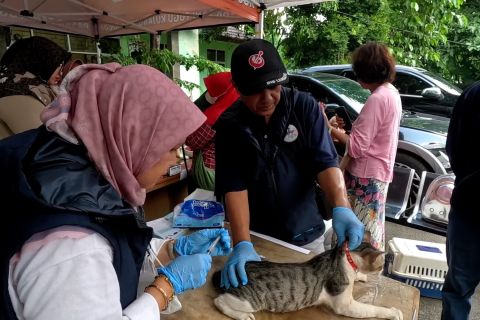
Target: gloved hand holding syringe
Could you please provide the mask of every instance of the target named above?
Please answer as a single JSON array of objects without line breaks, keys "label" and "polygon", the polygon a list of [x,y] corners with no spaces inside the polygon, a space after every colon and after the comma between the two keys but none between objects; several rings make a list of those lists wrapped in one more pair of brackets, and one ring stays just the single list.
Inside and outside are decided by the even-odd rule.
[{"label": "gloved hand holding syringe", "polygon": [[212,262],[212,256],[228,255],[231,251],[231,241],[227,230],[223,229],[203,229],[177,239],[173,245],[175,252],[178,256],[167,265],[157,269],[158,273],[165,275],[172,284],[176,294],[183,292],[190,289],[197,288],[204,284]]},{"label": "gloved hand holding syringe", "polygon": [[209,254],[211,254],[213,250],[219,241],[220,241],[221,237],[222,236],[217,236],[217,237],[212,243],[208,249],[207,252]]},{"label": "gloved hand holding syringe", "polygon": [[177,255],[186,255],[200,253],[206,253],[212,256],[221,256],[230,254],[231,250],[231,239],[226,229],[221,228],[217,229],[203,229],[186,236],[181,237],[175,241],[174,248]]}]

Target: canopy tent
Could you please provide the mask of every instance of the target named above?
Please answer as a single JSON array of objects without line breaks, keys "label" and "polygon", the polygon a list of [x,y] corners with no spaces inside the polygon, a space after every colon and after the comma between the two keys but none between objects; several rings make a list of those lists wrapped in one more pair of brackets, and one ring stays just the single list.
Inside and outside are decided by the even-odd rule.
[{"label": "canopy tent", "polygon": [[285,7],[302,5],[311,4],[329,1],[333,1],[331,0],[262,0],[249,0],[249,2],[257,6],[258,7],[263,8],[268,10],[271,9],[276,9]]},{"label": "canopy tent", "polygon": [[155,34],[162,31],[197,28],[216,25],[225,25],[252,22],[258,22],[258,12],[256,6],[246,1],[214,0],[86,0],[5,0],[0,2],[0,25],[13,25],[57,31],[94,37],[104,37],[145,32]]},{"label": "canopy tent", "polygon": [[261,23],[261,10],[297,5],[322,2],[327,0],[181,0],[177,1],[173,0],[1,0],[0,5],[0,25],[12,25],[56,31],[74,34],[79,34],[97,38],[145,32],[155,34],[164,31],[198,28],[219,25],[230,25],[242,23]]}]

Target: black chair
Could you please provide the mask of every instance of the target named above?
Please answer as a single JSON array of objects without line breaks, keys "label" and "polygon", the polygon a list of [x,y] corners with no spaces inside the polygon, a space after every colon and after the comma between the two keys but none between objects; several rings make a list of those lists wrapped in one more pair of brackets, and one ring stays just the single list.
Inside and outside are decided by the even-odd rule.
[{"label": "black chair", "polygon": [[399,167],[394,167],[393,179],[389,186],[385,207],[385,215],[386,219],[394,222],[399,219],[403,215],[407,208],[410,191],[412,185],[415,169]]},{"label": "black chair", "polygon": [[413,210],[411,214],[407,219],[407,225],[413,228],[445,236],[447,229],[445,225],[439,224],[434,223],[423,218],[420,207],[423,198],[428,188],[434,179],[441,175],[441,174],[423,171],[420,180],[418,193]]}]

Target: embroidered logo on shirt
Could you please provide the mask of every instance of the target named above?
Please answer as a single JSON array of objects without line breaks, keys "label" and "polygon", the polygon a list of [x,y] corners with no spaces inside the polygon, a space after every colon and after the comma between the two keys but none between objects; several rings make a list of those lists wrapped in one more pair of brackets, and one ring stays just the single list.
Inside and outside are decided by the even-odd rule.
[{"label": "embroidered logo on shirt", "polygon": [[248,61],[249,65],[253,67],[254,69],[255,70],[264,66],[265,62],[265,61],[262,56],[263,56],[263,51],[260,51],[256,54],[252,54],[248,59]]},{"label": "embroidered logo on shirt", "polygon": [[286,136],[285,134],[284,141],[289,143],[295,141],[298,137],[298,130],[294,125],[290,124],[287,129]]}]

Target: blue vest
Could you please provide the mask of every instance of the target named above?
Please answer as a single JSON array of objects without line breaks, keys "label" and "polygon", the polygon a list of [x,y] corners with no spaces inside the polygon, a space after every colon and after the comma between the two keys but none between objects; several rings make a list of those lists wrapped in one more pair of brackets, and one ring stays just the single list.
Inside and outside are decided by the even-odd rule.
[{"label": "blue vest", "polygon": [[[253,113],[239,100],[226,110],[215,124],[216,133],[216,194],[220,197],[231,191],[248,190],[248,200],[250,212],[250,228],[255,231],[269,235],[299,246],[308,244],[323,234],[325,227],[316,199],[315,187],[317,174],[325,169],[338,166],[336,150],[326,130],[318,105],[310,95],[283,87],[281,94],[281,98],[267,126],[263,118]],[[287,132],[292,129],[293,139],[286,139]]]},{"label": "blue vest", "polygon": [[40,128],[16,135],[0,141],[0,197],[2,222],[0,226],[0,239],[2,244],[0,250],[0,284],[2,291],[0,306],[0,319],[17,319],[8,291],[9,260],[33,234],[64,225],[78,226],[90,229],[104,236],[109,242],[113,250],[113,264],[119,281],[121,306],[125,308],[136,298],[139,274],[152,233],[151,228],[147,227],[143,218],[143,211],[137,212],[121,199],[119,195],[109,183],[98,173],[89,159],[85,148],[67,143],[54,134]]}]

